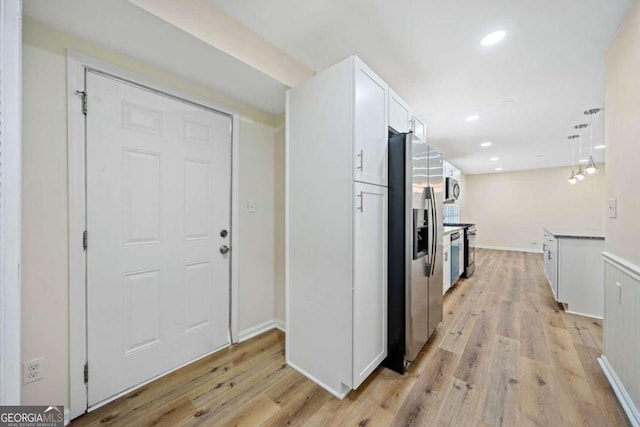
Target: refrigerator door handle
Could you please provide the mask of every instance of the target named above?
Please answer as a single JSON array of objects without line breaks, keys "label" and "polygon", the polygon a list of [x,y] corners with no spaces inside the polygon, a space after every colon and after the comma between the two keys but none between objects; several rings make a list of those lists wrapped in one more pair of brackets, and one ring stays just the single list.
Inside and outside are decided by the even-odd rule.
[{"label": "refrigerator door handle", "polygon": [[435,195],[433,187],[429,187],[430,197],[431,228],[432,234],[431,239],[431,265],[429,277],[433,276],[435,269],[436,254],[437,244],[437,233],[436,222],[437,218],[436,207]]}]

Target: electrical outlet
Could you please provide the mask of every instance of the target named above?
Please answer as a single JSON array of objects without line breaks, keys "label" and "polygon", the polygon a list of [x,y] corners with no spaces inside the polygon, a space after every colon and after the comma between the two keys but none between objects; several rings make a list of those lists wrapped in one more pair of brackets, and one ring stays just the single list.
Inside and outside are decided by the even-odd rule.
[{"label": "electrical outlet", "polygon": [[29,361],[23,362],[23,384],[27,384],[44,378],[44,357],[39,357]]}]

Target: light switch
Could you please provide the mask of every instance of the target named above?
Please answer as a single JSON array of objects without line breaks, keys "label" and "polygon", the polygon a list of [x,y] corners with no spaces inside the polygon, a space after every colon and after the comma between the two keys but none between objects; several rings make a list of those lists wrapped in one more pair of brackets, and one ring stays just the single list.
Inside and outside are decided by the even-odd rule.
[{"label": "light switch", "polygon": [[609,207],[608,205],[609,211],[609,218],[614,219],[618,218],[617,217],[617,199],[609,199]]},{"label": "light switch", "polygon": [[618,282],[616,282],[617,289],[618,293],[617,291],[616,301],[618,305],[620,305],[622,301],[622,284]]},{"label": "light switch", "polygon": [[255,213],[256,211],[256,205],[254,200],[250,199],[249,198],[246,202],[246,209],[248,213]]}]

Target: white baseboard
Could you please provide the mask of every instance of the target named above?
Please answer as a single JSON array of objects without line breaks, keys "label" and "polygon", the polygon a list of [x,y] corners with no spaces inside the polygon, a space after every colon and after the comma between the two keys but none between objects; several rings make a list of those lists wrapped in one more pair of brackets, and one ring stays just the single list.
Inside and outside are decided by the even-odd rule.
[{"label": "white baseboard", "polygon": [[272,329],[278,329],[284,332],[285,330],[284,322],[276,319],[273,319],[258,325],[251,327],[239,332],[238,337],[239,338],[238,342],[242,342],[252,338],[259,335]]},{"label": "white baseboard", "polygon": [[284,333],[286,333],[286,326],[285,322],[279,319],[276,319],[274,320],[275,328],[283,332]]},{"label": "white baseboard", "polygon": [[287,359],[286,362],[292,368],[313,381],[314,382],[319,385],[331,394],[341,400],[352,390],[342,385],[344,389],[340,392],[333,389],[318,379]]},{"label": "white baseboard", "polygon": [[538,253],[542,254],[543,252],[542,251],[538,249],[526,248],[506,247],[498,246],[476,245],[476,248],[485,249],[497,250],[508,251],[524,252],[533,253]]},{"label": "white baseboard", "polygon": [[602,357],[597,359],[603,371],[615,393],[630,421],[634,427],[640,427],[640,413],[634,404],[631,398],[615,372],[604,355]]}]

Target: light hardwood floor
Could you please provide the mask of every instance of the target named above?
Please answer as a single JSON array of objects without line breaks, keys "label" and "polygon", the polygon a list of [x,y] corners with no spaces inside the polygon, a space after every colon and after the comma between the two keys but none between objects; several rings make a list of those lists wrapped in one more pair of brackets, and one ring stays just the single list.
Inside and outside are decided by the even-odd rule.
[{"label": "light hardwood floor", "polygon": [[630,424],[596,361],[602,349],[602,321],[566,313],[554,301],[543,273],[541,255],[515,252],[478,250],[476,272],[469,280],[462,280],[445,296],[443,322],[414,365],[402,376],[384,368],[378,368],[362,386],[340,401],[286,365],[284,359],[284,335],[279,331],[272,331],[189,365],[76,420],[73,426],[106,425],[222,425],[389,426],[625,426]]}]

